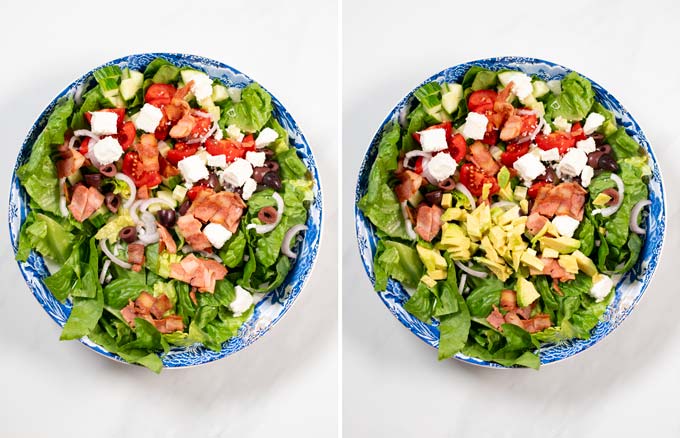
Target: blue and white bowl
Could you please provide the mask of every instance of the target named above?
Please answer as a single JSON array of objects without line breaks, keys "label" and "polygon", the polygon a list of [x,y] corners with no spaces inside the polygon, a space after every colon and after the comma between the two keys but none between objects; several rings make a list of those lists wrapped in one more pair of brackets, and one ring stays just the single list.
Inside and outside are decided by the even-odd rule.
[{"label": "blue and white bowl", "polygon": [[[618,123],[649,153],[652,174],[649,186],[651,205],[646,225],[647,233],[640,258],[636,264],[617,284],[614,298],[601,321],[593,330],[589,340],[572,340],[540,347],[540,364],[549,364],[565,359],[585,350],[600,341],[621,324],[641,298],[649,284],[659,261],[665,235],[666,221],[666,210],[664,190],[661,173],[654,154],[648,141],[639,125],[618,100],[598,84],[591,80],[598,101],[615,114]],[[475,65],[494,70],[506,69],[519,70],[546,80],[559,79],[572,71],[567,68],[551,62],[533,58],[517,57],[498,57],[469,62],[446,69],[432,76],[407,94],[388,115],[375,135],[365,156],[360,170],[355,194],[355,208],[356,230],[360,254],[368,276],[374,284],[373,258],[377,240],[374,227],[356,205],[366,192],[368,184],[368,177],[378,151],[378,146],[385,126],[390,122],[397,121],[402,111],[413,102],[413,94],[419,87],[431,81],[460,83],[467,70]],[[379,297],[398,320],[422,340],[436,349],[439,343],[439,330],[436,323],[425,324],[405,310],[403,306],[410,296],[397,281],[390,279],[386,291],[379,293]],[[458,353],[454,358],[476,365],[498,368],[506,368],[500,365]]]},{"label": "blue and white bowl", "polygon": [[[314,178],[314,199],[309,209],[308,228],[297,248],[298,257],[283,284],[266,295],[255,307],[254,314],[240,329],[237,336],[225,342],[219,352],[210,350],[199,344],[184,348],[174,348],[162,357],[164,368],[178,368],[199,365],[226,357],[245,348],[263,335],[287,312],[301,292],[310,274],[318,253],[322,222],[322,198],[318,170],[310,147],[295,121],[280,102],[272,95],[275,117],[288,133],[292,144]],[[30,210],[28,196],[16,176],[16,169],[28,160],[33,145],[46,123],[58,100],[62,97],[84,91],[94,84],[93,71],[105,66],[112,65],[134,69],[142,69],[157,57],[163,57],[175,65],[187,66],[204,71],[213,78],[221,79],[226,85],[243,88],[254,81],[248,76],[221,62],[194,55],[163,53],[149,53],[132,55],[111,61],[80,77],[55,97],[35,122],[21,148],[11,182],[9,205],[9,225],[11,242],[16,254],[20,228]],[[19,262],[19,268],[33,294],[51,318],[58,324],[63,327],[70,314],[72,306],[71,302],[59,303],[44,284],[43,279],[49,275],[45,262],[41,256],[33,251],[26,262]],[[85,337],[80,341],[95,351],[107,357],[124,362],[120,357],[107,351]]]}]

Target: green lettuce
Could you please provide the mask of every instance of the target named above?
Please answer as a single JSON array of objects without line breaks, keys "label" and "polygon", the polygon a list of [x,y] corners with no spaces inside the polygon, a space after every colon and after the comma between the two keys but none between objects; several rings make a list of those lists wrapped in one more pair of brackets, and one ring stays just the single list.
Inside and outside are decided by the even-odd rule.
[{"label": "green lettuce", "polygon": [[578,121],[586,117],[594,103],[594,94],[590,81],[572,71],[561,80],[562,92],[549,103],[547,108],[547,112],[552,121],[559,116],[563,117],[569,121]]},{"label": "green lettuce", "polygon": [[379,268],[386,276],[384,281],[376,282],[375,286],[377,291],[383,290],[386,286],[386,278],[391,277],[400,282],[407,287],[415,288],[419,284],[423,271],[423,265],[415,249],[402,243],[390,240],[383,240],[382,244],[384,248],[380,253],[376,252],[375,261],[374,265],[378,266]]},{"label": "green lettuce", "polygon": [[242,90],[240,102],[228,101],[222,112],[221,118],[219,122],[220,128],[224,129],[231,124],[235,124],[242,132],[253,133],[259,131],[266,125],[271,116],[273,107],[272,108],[271,97],[259,84],[253,83],[247,86]]}]

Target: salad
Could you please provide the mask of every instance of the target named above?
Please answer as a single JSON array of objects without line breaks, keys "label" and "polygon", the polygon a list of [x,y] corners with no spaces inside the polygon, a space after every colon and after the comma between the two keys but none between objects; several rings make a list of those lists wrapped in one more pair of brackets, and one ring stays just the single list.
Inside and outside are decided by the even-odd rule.
[{"label": "salad", "polygon": [[63,98],[56,104],[26,163],[17,169],[17,176],[30,198],[31,210],[22,225],[16,258],[25,262],[33,249],[56,266],[43,281],[58,301],[72,300],[73,308],[61,335],[62,341],[86,337],[128,362],[140,364],[160,373],[163,353],[171,348],[199,344],[216,351],[237,333],[263,295],[282,284],[296,257],[294,246],[299,233],[304,232],[313,185],[309,171],[289,143],[288,135],[273,115],[272,97],[255,82],[241,88],[229,87],[201,71],[175,65],[159,57],[139,71],[112,65],[95,71],[88,90]]},{"label": "salad", "polygon": [[398,119],[384,128],[365,194],[357,205],[375,227],[378,240],[374,258],[375,290],[385,291],[389,277],[401,283],[411,295],[403,307],[422,322],[439,324],[439,359],[450,358],[458,353],[507,366],[540,367],[539,346],[571,339],[588,339],[613,297],[617,280],[635,265],[644,243],[643,210],[649,204],[647,184],[651,171],[645,151],[617,123],[613,114],[597,101],[590,81],[574,72],[547,82],[519,71],[494,71],[473,65],[459,83],[428,83],[416,90],[412,102],[404,108]]}]

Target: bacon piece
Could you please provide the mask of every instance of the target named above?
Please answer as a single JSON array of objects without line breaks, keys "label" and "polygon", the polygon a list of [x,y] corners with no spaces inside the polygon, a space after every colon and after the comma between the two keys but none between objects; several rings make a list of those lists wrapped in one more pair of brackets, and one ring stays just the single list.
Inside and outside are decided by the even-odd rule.
[{"label": "bacon piece", "polygon": [[85,157],[78,151],[74,149],[67,149],[60,153],[61,159],[56,164],[58,177],[61,178],[67,177],[73,174],[82,167],[85,162]]},{"label": "bacon piece", "polygon": [[144,314],[148,314],[153,306],[155,302],[155,298],[147,292],[143,291],[138,297],[135,301],[135,309],[137,313]]},{"label": "bacon piece", "polygon": [[511,324],[519,327],[523,327],[522,321],[519,317],[515,312],[508,312],[504,317],[505,324],[506,323]]},{"label": "bacon piece", "polygon": [[83,185],[78,185],[75,188],[68,208],[76,220],[82,222],[91,216],[94,212],[100,208],[104,201],[104,196],[96,188],[92,187],[87,188]]},{"label": "bacon piece", "polygon": [[182,317],[177,315],[171,315],[162,319],[156,320],[153,322],[154,326],[158,329],[160,333],[166,334],[184,330],[184,325]]},{"label": "bacon piece", "polygon": [[469,158],[476,166],[480,168],[488,175],[493,176],[500,170],[500,166],[494,159],[489,150],[488,146],[478,140],[470,146],[470,153]]},{"label": "bacon piece", "polygon": [[169,333],[183,330],[184,326],[182,317],[177,315],[172,315],[162,318],[165,313],[173,307],[167,295],[163,294],[156,298],[151,295],[146,291],[142,291],[139,296],[134,302],[130,300],[127,306],[121,309],[121,314],[131,328],[135,327],[135,318],[141,318],[146,320],[153,324],[162,333]]},{"label": "bacon piece", "polygon": [[193,249],[198,250],[211,250],[212,246],[208,239],[201,230],[201,222],[195,218],[191,214],[187,214],[180,217],[177,221],[177,225],[181,234]]},{"label": "bacon piece", "polygon": [[237,230],[240,221],[246,206],[239,194],[225,191],[217,193],[211,190],[202,190],[193,202],[188,212],[198,219],[203,222],[212,222],[222,225],[234,234]]},{"label": "bacon piece", "polygon": [[213,293],[216,281],[224,278],[228,271],[223,265],[213,260],[205,260],[197,258],[195,255],[191,254],[178,263],[172,263],[170,266],[170,277],[184,282],[198,288],[199,292],[206,292]]},{"label": "bacon piece", "polygon": [[516,138],[520,135],[522,126],[522,120],[520,116],[513,114],[508,117],[508,118],[505,122],[502,129],[500,133],[500,139],[503,141],[508,141],[512,140]]},{"label": "bacon piece", "polygon": [[133,243],[128,245],[127,251],[128,255],[128,262],[133,265],[132,269],[137,272],[139,272],[145,260],[144,252],[145,248],[143,244],[137,244]]},{"label": "bacon piece", "polygon": [[157,224],[157,228],[159,235],[159,253],[166,249],[169,253],[174,254],[177,252],[177,247],[176,243],[169,232],[165,227],[158,223]]},{"label": "bacon piece", "polygon": [[140,139],[140,143],[135,146],[140,158],[142,162],[143,171],[159,171],[160,169],[158,157],[159,157],[159,153],[157,141],[154,134],[143,134]]},{"label": "bacon piece", "polygon": [[172,308],[172,304],[166,294],[162,294],[154,300],[155,301],[150,309],[150,313],[157,319],[160,319],[166,312]]},{"label": "bacon piece", "polygon": [[512,290],[502,290],[500,297],[500,303],[501,309],[507,312],[517,309],[516,292]]},{"label": "bacon piece", "polygon": [[534,307],[535,307],[535,302],[531,304],[531,305],[515,309],[515,312],[525,320],[530,318]]},{"label": "bacon piece", "polygon": [[527,219],[526,226],[528,231],[534,236],[538,234],[548,222],[549,220],[545,217],[538,213],[531,213]]},{"label": "bacon piece", "polygon": [[573,182],[566,182],[555,186],[548,184],[539,188],[531,213],[537,212],[551,219],[554,215],[567,215],[577,220],[581,221],[583,217],[586,192],[584,188],[578,184]]},{"label": "bacon piece", "polygon": [[545,314],[539,314],[534,317],[530,319],[521,322],[522,326],[527,332],[532,333],[536,333],[544,330],[552,326],[552,323],[549,315]]},{"label": "bacon piece", "polygon": [[395,187],[395,192],[400,202],[406,201],[412,197],[420,188],[422,184],[423,180],[422,176],[410,170],[406,170],[401,174],[399,176],[401,183]]},{"label": "bacon piece", "polygon": [[128,305],[121,309],[121,314],[122,316],[128,324],[129,325],[134,328],[134,321],[137,316],[137,315],[134,309],[134,302],[130,301],[129,301]]},{"label": "bacon piece", "polygon": [[138,199],[149,199],[150,195],[150,191],[148,187],[149,186],[144,185],[142,186],[137,188],[137,192],[136,197]]},{"label": "bacon piece", "polygon": [[432,207],[422,204],[418,207],[415,231],[420,237],[429,242],[438,234],[441,228],[441,216],[443,212],[442,209],[435,205],[431,206]]},{"label": "bacon piece", "polygon": [[497,307],[498,306],[493,305],[493,310],[486,319],[489,324],[497,330],[501,328],[501,325],[505,323],[505,321],[504,317],[500,312]]},{"label": "bacon piece", "polygon": [[196,121],[194,117],[187,113],[181,117],[177,123],[173,126],[169,132],[170,137],[177,139],[178,138],[184,138],[189,136],[195,125]]},{"label": "bacon piece", "polygon": [[530,275],[547,275],[554,279],[561,281],[569,281],[575,279],[574,274],[568,273],[563,267],[559,265],[558,261],[555,259],[541,257],[540,259],[543,263],[544,267],[543,271],[538,271],[532,268],[530,270]]}]

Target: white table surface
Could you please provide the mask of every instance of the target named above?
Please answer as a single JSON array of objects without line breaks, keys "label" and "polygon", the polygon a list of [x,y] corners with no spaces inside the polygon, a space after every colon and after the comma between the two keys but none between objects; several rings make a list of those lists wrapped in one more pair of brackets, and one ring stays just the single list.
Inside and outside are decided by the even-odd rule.
[{"label": "white table surface", "polygon": [[335,7],[321,7],[312,1],[277,2],[219,1],[165,1],[153,6],[143,1],[92,2],[16,1],[0,1],[2,61],[0,71],[0,127],[4,159],[0,160],[0,173],[6,176],[0,187],[0,199],[7,200],[9,180],[17,152],[32,123],[54,96],[73,80],[97,65],[126,54],[157,51],[193,53],[225,62],[252,76],[279,98],[300,125],[314,151],[323,180],[325,233],[316,270],[294,307],[266,336],[236,355],[202,367],[167,371],[158,376],[142,368],[119,364],[95,354],[77,342],[59,342],[59,327],[46,315],[26,287],[11,253],[6,225],[0,236],[0,333],[0,437],[253,437],[276,436],[317,437],[335,436],[338,424],[337,409],[337,246],[333,223],[337,225],[337,91],[337,15]]},{"label": "white table surface", "polygon": [[[429,1],[427,9],[410,0],[371,2],[344,0],[343,75],[343,285],[343,424],[346,437],[580,437],[679,436],[680,420],[676,401],[680,387],[680,326],[678,322],[678,191],[680,172],[678,121],[678,32],[680,6],[672,1],[591,2],[578,0],[567,2],[461,2]],[[412,88],[439,70],[466,61],[499,55],[523,55],[552,60],[586,74],[615,95],[641,124],[662,166],[668,198],[668,231],[663,258],[651,287],[629,318],[602,343],[570,360],[539,370],[487,370],[452,360],[437,362],[436,352],[403,327],[375,295],[361,265],[354,236],[353,196],[359,164],[376,129],[393,106]]]}]

